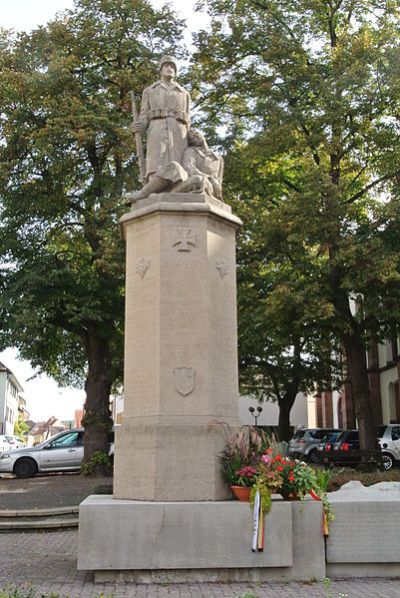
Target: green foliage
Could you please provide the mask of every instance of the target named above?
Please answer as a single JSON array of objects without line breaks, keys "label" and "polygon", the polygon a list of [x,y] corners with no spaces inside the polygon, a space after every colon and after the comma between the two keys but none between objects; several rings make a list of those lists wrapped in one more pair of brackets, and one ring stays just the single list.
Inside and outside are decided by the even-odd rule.
[{"label": "green foliage", "polygon": [[89,476],[99,472],[101,472],[103,476],[106,472],[111,470],[112,466],[110,458],[106,452],[100,451],[95,451],[89,460],[81,465],[81,470],[83,474]]},{"label": "green foliage", "polygon": [[17,419],[14,425],[14,434],[19,438],[24,441],[27,433],[29,431],[29,427],[25,421],[23,419],[19,413],[18,418],[18,419]]},{"label": "green foliage", "polygon": [[[128,126],[131,121],[129,90],[138,94],[156,78],[158,57],[166,51],[184,55],[180,44],[182,23],[176,19],[168,7],[155,11],[147,0],[76,0],[73,9],[57,17],[54,21],[27,34],[1,33],[0,66],[2,84],[0,90],[0,199],[1,313],[0,348],[16,345],[22,357],[63,384],[84,385],[87,395],[86,410],[90,419],[95,412],[103,427],[109,423],[109,397],[111,389],[122,378],[124,294],[124,247],[117,222],[125,210],[122,198],[125,189],[138,186],[138,164]],[[85,440],[85,460],[88,450],[106,449],[107,433],[97,434],[96,442],[90,442],[90,425]]]},{"label": "green foliage", "polygon": [[[26,590],[18,588],[11,586],[7,586],[6,588],[0,589],[0,598],[61,598],[60,594],[53,593],[45,594],[37,591],[32,587]],[[93,595],[93,598],[113,598],[113,594],[105,594],[101,593]]]},{"label": "green foliage", "polygon": [[50,594],[44,594],[36,592],[33,587],[26,590],[17,588],[11,586],[5,588],[0,590],[0,598],[59,598],[59,594],[51,592]]},{"label": "green foliage", "polygon": [[155,77],[157,57],[152,50],[176,49],[180,26],[168,9],[158,12],[145,1],[136,2],[133,10],[131,0],[94,1],[78,0],[73,9],[43,28],[9,38],[6,47],[0,55],[2,74],[0,132],[0,190],[2,217],[0,240],[3,262],[3,288],[1,345],[18,345],[21,355],[61,382],[77,383],[85,378],[89,336],[92,330],[111,346],[110,376],[113,381],[121,373],[124,269],[124,250],[118,227],[118,218],[123,213],[122,192],[127,183],[137,185],[138,169],[128,125],[131,119],[128,91],[138,92]]},{"label": "green foliage", "polygon": [[325,494],[328,490],[329,484],[332,477],[332,474],[330,470],[318,468],[315,471],[318,486]]},{"label": "green foliage", "polygon": [[[290,411],[296,391],[311,388],[313,379],[321,387],[335,387],[343,377],[338,349],[345,350],[363,448],[375,448],[364,351],[372,342],[398,334],[400,327],[399,195],[400,153],[398,129],[400,30],[397,2],[370,0],[365,2],[316,0],[204,0],[212,18],[211,31],[197,34],[193,73],[206,82],[200,86],[199,99],[214,131],[224,131],[218,140],[226,154],[225,196],[246,224],[239,239],[239,340],[242,389],[279,401],[281,413]],[[356,314],[350,307],[350,300],[357,306]]]}]

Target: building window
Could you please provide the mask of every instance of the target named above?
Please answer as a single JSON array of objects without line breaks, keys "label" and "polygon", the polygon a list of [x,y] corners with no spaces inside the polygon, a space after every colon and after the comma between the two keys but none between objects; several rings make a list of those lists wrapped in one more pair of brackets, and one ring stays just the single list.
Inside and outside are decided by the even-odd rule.
[{"label": "building window", "polygon": [[393,339],[391,340],[386,342],[386,355],[387,363],[390,364],[394,362],[397,362],[399,358],[399,355],[397,339]]}]

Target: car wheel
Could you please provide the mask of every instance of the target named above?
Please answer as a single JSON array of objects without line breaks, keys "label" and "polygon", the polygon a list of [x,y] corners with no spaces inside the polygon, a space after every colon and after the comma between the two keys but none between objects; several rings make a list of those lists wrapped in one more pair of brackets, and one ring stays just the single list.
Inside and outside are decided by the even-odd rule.
[{"label": "car wheel", "polygon": [[310,462],[315,464],[320,462],[321,460],[321,458],[317,450],[315,449],[313,450],[311,450],[308,455],[308,459]]},{"label": "car wheel", "polygon": [[385,471],[392,469],[394,465],[394,459],[390,454],[384,453],[383,453],[381,458],[383,467]]},{"label": "car wheel", "polygon": [[15,463],[14,468],[14,474],[19,478],[26,478],[33,477],[36,473],[38,468],[36,463],[33,459],[27,458],[21,458]]}]

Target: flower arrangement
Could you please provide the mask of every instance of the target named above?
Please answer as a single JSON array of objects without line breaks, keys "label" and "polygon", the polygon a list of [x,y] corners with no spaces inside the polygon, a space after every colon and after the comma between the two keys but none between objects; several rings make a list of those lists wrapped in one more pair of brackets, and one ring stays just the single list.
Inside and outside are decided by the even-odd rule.
[{"label": "flower arrangement", "polygon": [[[281,474],[282,482],[279,491],[285,499],[295,498],[304,499],[306,495],[318,488],[318,482],[315,470],[304,462],[284,457],[279,454],[269,460],[271,461],[266,464],[264,459],[262,459],[262,467],[268,469],[276,470]],[[261,475],[263,475],[261,470]]]},{"label": "flower arrangement", "polygon": [[244,487],[253,487],[256,481],[257,472],[257,468],[251,465],[242,467],[235,472],[237,477],[235,481],[237,485]]},{"label": "flower arrangement", "polygon": [[326,494],[329,473],[317,470],[301,461],[291,459],[283,455],[281,445],[272,437],[268,437],[264,430],[253,426],[243,426],[238,430],[233,431],[226,423],[213,420],[212,425],[222,426],[226,439],[225,447],[219,458],[222,474],[227,484],[250,489],[250,500],[253,507],[257,490],[259,494],[261,511],[265,514],[270,511],[272,504],[271,494],[280,493],[286,500],[295,499],[304,500],[308,494],[315,500],[323,501],[326,530],[329,522],[335,518]]},{"label": "flower arrangement", "polygon": [[231,428],[223,422],[219,422],[213,421],[212,424],[221,426],[225,434],[226,441],[225,448],[219,456],[219,460],[223,477],[227,484],[231,486],[236,485],[247,487],[253,487],[258,465],[262,456],[269,445],[268,438],[264,431],[254,426],[243,426],[239,429],[232,432]]},{"label": "flower arrangement", "polygon": [[293,460],[278,453],[273,456],[273,449],[269,447],[261,457],[255,477],[255,481],[251,491],[251,502],[254,506],[255,495],[259,492],[263,514],[270,512],[271,506],[271,494],[275,492],[280,493],[286,500],[295,499],[304,500],[308,494],[315,500],[323,501],[325,530],[327,534],[329,522],[335,518],[326,494],[326,481],[310,466],[300,460]]}]

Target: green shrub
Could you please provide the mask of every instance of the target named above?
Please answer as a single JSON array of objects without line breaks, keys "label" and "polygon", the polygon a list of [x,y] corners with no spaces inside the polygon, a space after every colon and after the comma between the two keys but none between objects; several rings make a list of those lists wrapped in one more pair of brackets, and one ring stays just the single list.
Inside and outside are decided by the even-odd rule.
[{"label": "green shrub", "polygon": [[112,465],[110,457],[103,451],[96,451],[93,455],[89,462],[85,463],[81,465],[81,470],[84,475],[88,475],[99,474],[104,475],[112,469]]}]

